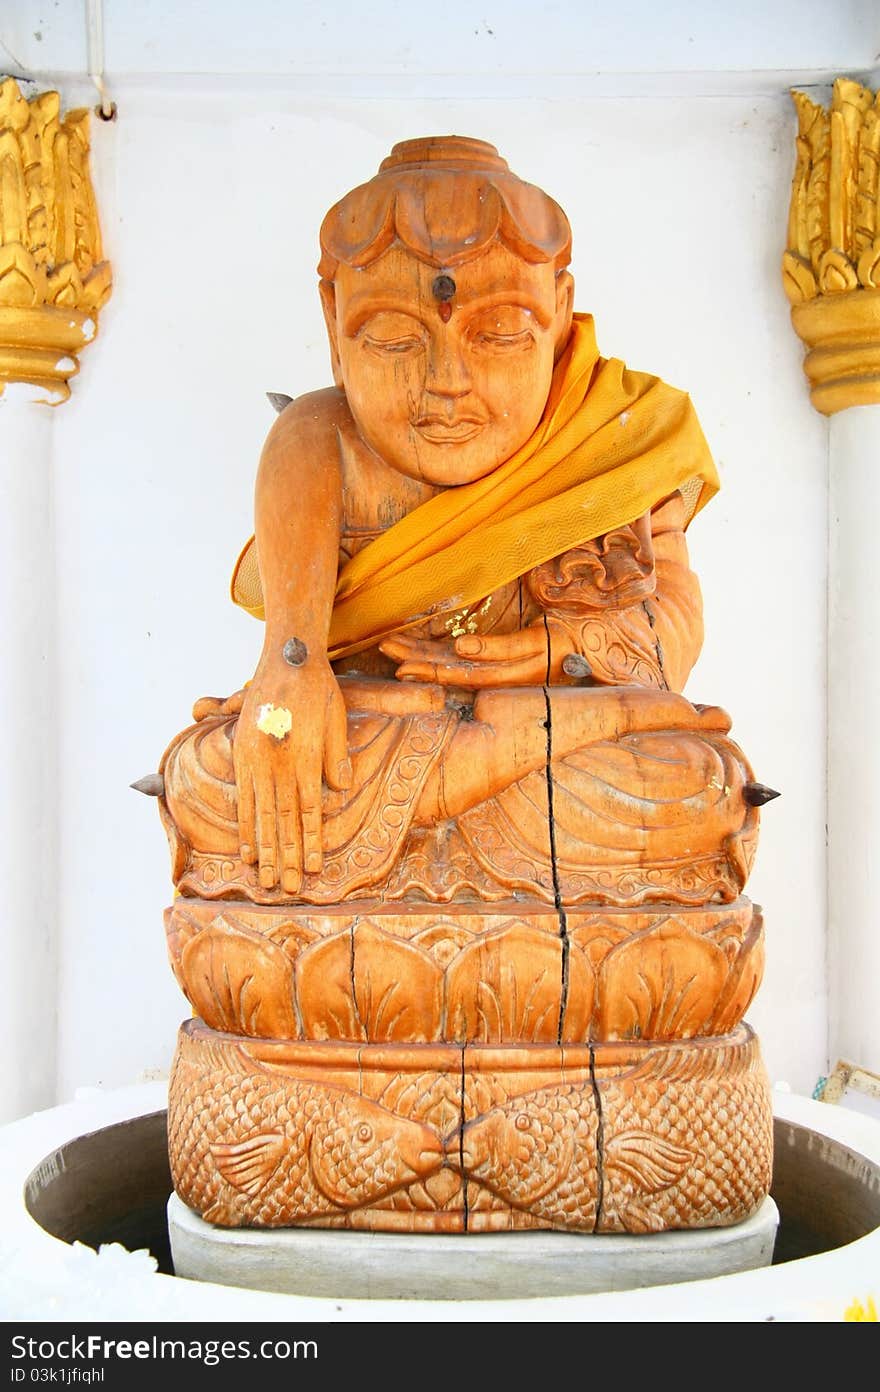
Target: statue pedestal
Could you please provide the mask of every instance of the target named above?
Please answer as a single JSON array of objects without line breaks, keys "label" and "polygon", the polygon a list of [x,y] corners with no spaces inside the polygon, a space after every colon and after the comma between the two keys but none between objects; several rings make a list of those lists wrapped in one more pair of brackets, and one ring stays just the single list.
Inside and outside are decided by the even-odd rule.
[{"label": "statue pedestal", "polygon": [[772,1145],[769,1089],[754,1032],[745,1024],[716,1039],[564,1045],[359,1044],[353,1041],[258,1040],[220,1033],[193,1019],[182,1026],[169,1089],[168,1135],[172,1177],[179,1197],[209,1222],[225,1228],[323,1227],[392,1232],[466,1234],[531,1229],[630,1234],[736,1224],[755,1212],[770,1188]]},{"label": "statue pedestal", "polygon": [[315,1229],[219,1229],[202,1220],[173,1193],[168,1204],[168,1223],[176,1276],[251,1289],[326,1298],[455,1300],[531,1298],[617,1291],[703,1279],[770,1266],[779,1217],[775,1203],[768,1196],[753,1215],[736,1226],[633,1236],[625,1234],[577,1234],[543,1231],[452,1236],[433,1234],[330,1231]]},{"label": "statue pedestal", "polygon": [[760,978],[764,942],[760,912],[742,898],[730,904],[570,908],[563,943],[557,914],[538,902],[456,906],[359,904],[322,908],[179,899],[167,915],[169,952],[178,978],[199,1017],[181,1028],[169,1092],[169,1152],[175,1189],[184,1204],[213,1224],[227,1228],[340,1228],[390,1232],[468,1234],[534,1229],[631,1234],[737,1224],[754,1213],[769,1190],[772,1162],[770,1093],[754,1033],[739,1020]]}]

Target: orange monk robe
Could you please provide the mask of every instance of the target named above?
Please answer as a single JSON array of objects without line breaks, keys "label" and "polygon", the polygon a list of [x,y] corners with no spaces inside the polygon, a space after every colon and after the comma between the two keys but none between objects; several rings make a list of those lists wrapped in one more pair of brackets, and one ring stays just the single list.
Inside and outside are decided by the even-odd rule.
[{"label": "orange monk robe", "polygon": [[[331,661],[374,645],[388,635],[438,613],[468,607],[534,568],[571,548],[635,520],[678,489],[685,499],[688,521],[720,487],[717,472],[689,397],[650,375],[630,371],[621,360],[599,357],[591,315],[575,315],[569,341],[555,369],[545,412],[533,435],[514,455],[481,479],[443,491],[418,507],[355,555],[340,571],[327,648]],[[265,617],[254,538],[250,539],[238,560],[232,580],[232,599],[257,617]]]}]

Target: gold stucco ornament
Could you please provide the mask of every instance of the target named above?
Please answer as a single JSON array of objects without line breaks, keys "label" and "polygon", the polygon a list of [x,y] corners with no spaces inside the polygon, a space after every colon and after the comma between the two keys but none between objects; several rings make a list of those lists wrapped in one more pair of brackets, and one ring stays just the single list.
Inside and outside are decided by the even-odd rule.
[{"label": "gold stucco ornament", "polygon": [[792,93],[798,117],[797,158],[792,187],[787,243],[782,265],[784,286],[792,307],[792,323],[807,349],[804,365],[815,408],[829,415],[849,406],[880,402],[880,169],[880,96],[857,82],[842,77],[835,82],[829,111],[800,92]]},{"label": "gold stucco ornament", "polygon": [[0,82],[0,395],[9,383],[25,383],[45,393],[45,400],[58,404],[70,395],[68,379],[78,371],[77,353],[97,334],[97,314],[112,290],[111,264],[103,259],[99,226],[89,167],[89,113],[85,108],[61,115],[59,93],[49,91],[27,100],[13,78]]}]

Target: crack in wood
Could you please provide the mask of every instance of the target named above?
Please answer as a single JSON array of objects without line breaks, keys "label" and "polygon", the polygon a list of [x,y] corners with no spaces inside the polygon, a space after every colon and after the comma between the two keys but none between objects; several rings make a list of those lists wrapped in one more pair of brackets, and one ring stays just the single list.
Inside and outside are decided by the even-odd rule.
[{"label": "crack in wood", "polygon": [[462,1177],[463,1225],[464,1232],[468,1231],[469,1212],[468,1207],[468,1177],[465,1166],[464,1155],[465,1151],[464,1132],[466,1122],[465,1111],[465,1046],[461,1046],[460,1098],[459,1141],[459,1164]]},{"label": "crack in wood", "polygon": [[596,1113],[596,1210],[593,1231],[599,1231],[603,1215],[605,1154],[604,1121],[602,1099],[597,1076],[594,1044],[589,1043],[590,1077]]},{"label": "crack in wood", "polygon": [[656,631],[656,619],[649,603],[647,599],[641,601],[654,637],[654,644],[662,689],[669,690],[664,668],[664,659],[662,647],[659,636]]},{"label": "crack in wood", "polygon": [[545,705],[546,754],[545,771],[548,806],[548,828],[551,870],[555,907],[559,924],[559,936],[561,940],[561,979],[560,1002],[557,1032],[557,1045],[562,1044],[569,985],[569,958],[570,946],[567,928],[567,919],[562,900],[558,869],[554,809],[554,790],[552,770],[553,749],[552,744],[552,713],[550,695],[551,653],[550,633],[546,614],[543,618],[547,649],[546,675],[543,689]]},{"label": "crack in wood", "polygon": [[356,990],[355,953],[355,931],[360,921],[359,916],[354,916],[349,931],[350,953],[349,968],[351,1000],[355,1018],[362,1031],[364,1040],[369,1038],[369,1033],[361,1016]]}]

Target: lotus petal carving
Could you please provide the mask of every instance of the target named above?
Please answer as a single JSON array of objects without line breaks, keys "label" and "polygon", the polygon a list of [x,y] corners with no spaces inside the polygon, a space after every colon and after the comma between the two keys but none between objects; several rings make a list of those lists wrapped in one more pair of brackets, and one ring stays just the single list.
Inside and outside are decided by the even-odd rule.
[{"label": "lotus petal carving", "polygon": [[256,931],[218,917],[212,924],[187,942],[181,952],[180,969],[188,999],[206,1024],[214,1028],[251,1037],[297,1038],[299,1034],[293,998],[293,968],[283,949]]},{"label": "lotus petal carving", "polygon": [[765,957],[763,919],[761,912],[756,907],[750,929],[741,946],[720,996],[711,1021],[710,1032],[720,1034],[729,1033],[743,1017],[759,987],[763,976]]},{"label": "lotus petal carving", "polygon": [[729,966],[724,951],[673,919],[663,922],[635,935],[611,950],[603,962],[599,975],[599,1003],[597,1037],[604,1039],[655,1039],[690,1038],[696,1036],[711,1016],[728,976]]},{"label": "lotus petal carving", "polygon": [[853,264],[844,253],[836,249],[830,249],[821,256],[818,271],[818,282],[822,293],[841,293],[858,288],[858,278]]},{"label": "lotus petal carving", "polygon": [[878,238],[862,252],[858,262],[858,276],[860,284],[866,288],[880,288],[880,238]]},{"label": "lotus petal carving", "polygon": [[782,266],[784,290],[791,304],[798,304],[815,297],[818,293],[817,281],[808,261],[787,250],[783,256]]},{"label": "lotus petal carving", "polygon": [[559,937],[553,914],[534,919],[494,917],[495,927],[481,929],[485,915],[465,915],[462,924],[443,917],[411,932],[407,915],[376,920],[352,915],[342,927],[313,916],[251,908],[219,914],[215,905],[180,899],[166,916],[168,949],[177,978],[196,1010],[214,1027],[261,1037],[381,1042],[582,1043],[591,1040],[670,1039],[729,1033],[742,1018],[760,983],[765,961],[761,911],[747,904],[700,915],[663,917],[651,912],[571,918],[567,944]]},{"label": "lotus petal carving", "polygon": [[444,919],[415,934],[412,941],[416,943],[444,968],[449,965],[461,949],[474,938],[474,932],[451,920]]},{"label": "lotus petal carving", "polygon": [[296,961],[297,994],[306,1037],[322,1039],[360,1039],[374,1042],[387,1041],[427,1042],[441,1037],[443,972],[439,965],[418,947],[387,934],[370,923],[362,923],[307,948]]},{"label": "lotus petal carving", "polygon": [[498,1043],[507,1042],[556,1042],[559,1037],[563,995],[563,969],[567,968],[566,1003],[563,1038],[569,1041],[587,1038],[595,991],[595,977],[587,959],[578,949],[570,950],[565,963],[561,938],[523,923],[514,923],[489,932],[463,949],[449,968],[447,979],[447,1037],[462,1042]]},{"label": "lotus petal carving", "polygon": [[175,977],[182,991],[187,995],[187,986],[181,969],[180,960],[184,946],[205,926],[182,911],[176,905],[165,910],[164,919],[168,955]]}]

